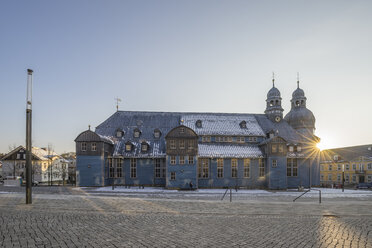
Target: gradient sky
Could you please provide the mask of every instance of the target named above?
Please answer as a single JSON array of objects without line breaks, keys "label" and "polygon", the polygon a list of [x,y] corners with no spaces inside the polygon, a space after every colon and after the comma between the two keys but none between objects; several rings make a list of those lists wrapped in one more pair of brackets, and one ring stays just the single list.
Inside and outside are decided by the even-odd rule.
[{"label": "gradient sky", "polygon": [[89,124],[94,128],[115,112],[115,97],[120,97],[123,101],[120,105],[120,110],[264,113],[266,95],[271,86],[271,73],[275,71],[277,88],[281,91],[285,115],[290,109],[291,94],[296,88],[296,73],[300,72],[300,87],[305,91],[308,107],[316,116],[316,133],[322,140],[322,145],[328,148],[372,143],[371,125],[372,121],[372,1],[273,1],[206,1],[136,1],[97,1],[87,0],[39,1],[1,0],[0,5],[0,153],[8,152],[9,146],[25,144],[25,103],[27,76],[26,68],[34,69],[33,102],[33,145],[41,147],[51,144],[57,152],[74,151],[74,140],[79,133],[87,129]]}]

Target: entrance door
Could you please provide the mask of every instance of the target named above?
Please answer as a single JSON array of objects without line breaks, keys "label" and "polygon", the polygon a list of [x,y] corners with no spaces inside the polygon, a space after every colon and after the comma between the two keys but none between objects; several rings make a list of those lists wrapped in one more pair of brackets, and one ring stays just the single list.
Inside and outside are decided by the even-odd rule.
[{"label": "entrance door", "polygon": [[365,177],[363,176],[359,176],[359,183],[364,183],[365,181]]}]

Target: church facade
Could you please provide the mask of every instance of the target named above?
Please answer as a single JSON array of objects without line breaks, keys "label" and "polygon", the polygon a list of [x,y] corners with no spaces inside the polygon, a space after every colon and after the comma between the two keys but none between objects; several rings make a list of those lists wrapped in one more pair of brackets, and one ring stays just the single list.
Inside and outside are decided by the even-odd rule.
[{"label": "church facade", "polygon": [[86,130],[76,137],[76,178],[78,186],[103,186],[112,185],[145,186],[161,186],[174,189],[217,188],[235,187],[252,188],[284,189],[302,186],[319,186],[319,151],[316,146],[320,139],[314,135],[315,121],[313,113],[307,109],[304,91],[298,87],[292,95],[290,112],[283,118],[282,98],[280,92],[275,86],[273,81],[273,86],[267,94],[265,114],[207,113],[158,112],[117,111],[94,130]]}]

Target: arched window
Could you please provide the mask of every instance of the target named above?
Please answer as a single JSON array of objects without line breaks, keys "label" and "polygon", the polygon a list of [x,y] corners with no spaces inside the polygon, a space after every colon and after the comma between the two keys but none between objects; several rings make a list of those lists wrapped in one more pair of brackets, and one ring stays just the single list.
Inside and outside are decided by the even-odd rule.
[{"label": "arched window", "polygon": [[296,106],[300,106],[300,101],[296,101],[295,104]]},{"label": "arched window", "polygon": [[269,105],[272,106],[274,106],[274,102],[275,101],[271,100]]}]

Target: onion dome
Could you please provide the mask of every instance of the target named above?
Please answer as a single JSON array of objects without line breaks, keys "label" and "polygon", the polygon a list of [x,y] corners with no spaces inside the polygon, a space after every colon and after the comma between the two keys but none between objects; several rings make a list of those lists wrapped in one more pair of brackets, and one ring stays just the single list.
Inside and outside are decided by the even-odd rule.
[{"label": "onion dome", "polygon": [[281,95],[279,90],[274,86],[269,90],[269,92],[267,94],[267,98],[280,97]]}]

